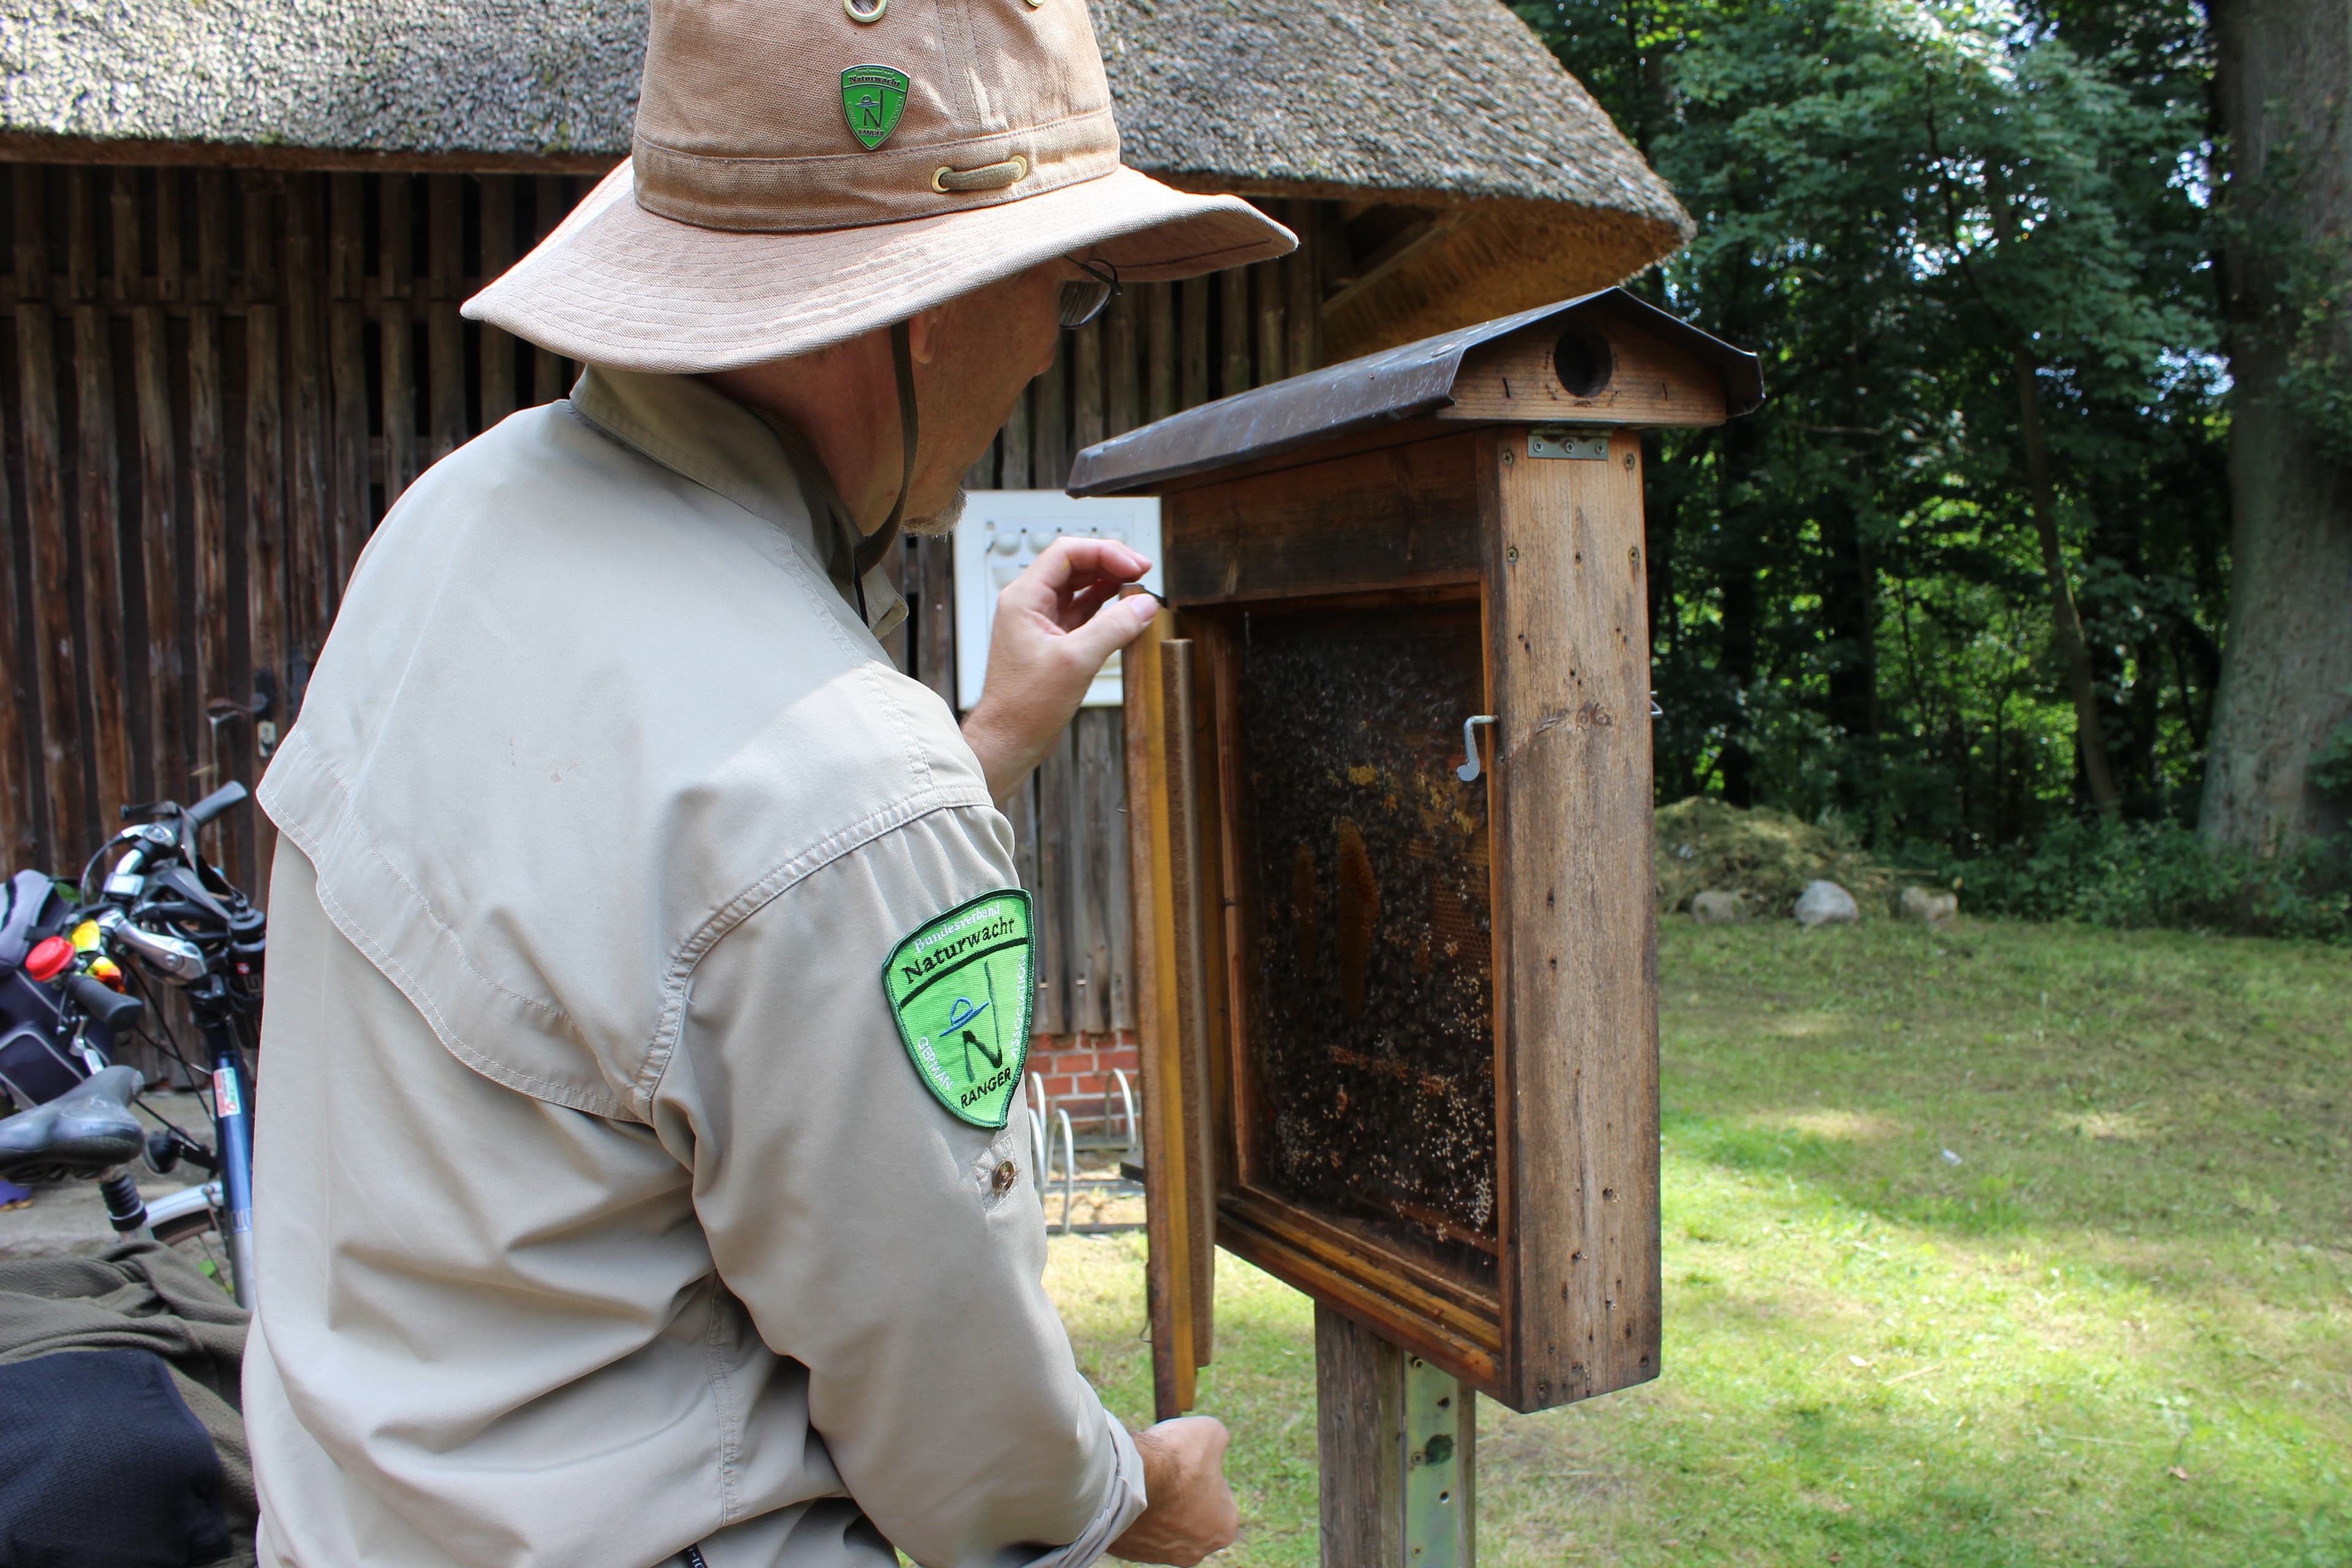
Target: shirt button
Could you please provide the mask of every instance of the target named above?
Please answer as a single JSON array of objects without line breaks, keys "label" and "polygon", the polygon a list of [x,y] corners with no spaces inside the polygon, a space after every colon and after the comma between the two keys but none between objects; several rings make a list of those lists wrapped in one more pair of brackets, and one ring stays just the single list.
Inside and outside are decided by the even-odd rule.
[{"label": "shirt button", "polygon": [[1007,1192],[1017,1180],[1018,1172],[1014,1163],[1008,1159],[999,1163],[993,1173],[993,1188],[999,1194]]}]

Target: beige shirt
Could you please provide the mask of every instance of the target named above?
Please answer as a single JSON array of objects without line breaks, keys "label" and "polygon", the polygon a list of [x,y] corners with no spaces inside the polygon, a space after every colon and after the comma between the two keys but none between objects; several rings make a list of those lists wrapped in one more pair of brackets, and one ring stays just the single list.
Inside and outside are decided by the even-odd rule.
[{"label": "beige shirt", "polygon": [[[942,911],[1015,881],[1009,830],[947,708],[886,662],[779,441],[757,418],[695,380],[590,371],[571,401],[516,415],[424,476],[387,518],[360,563],[302,709],[260,792],[278,828],[256,1173],[260,1310],[247,1361],[246,1404],[263,1509],[262,1561],[314,1565],[649,1565],[697,1548],[710,1568],[892,1564],[892,1545],[931,1568],[1084,1567],[1144,1506],[1136,1451],[1081,1376],[1041,1278],[1045,1245],[1023,1137],[966,1125],[931,1098],[901,1045],[878,978],[891,947]],[[865,597],[877,624],[904,612],[877,573]]]}]

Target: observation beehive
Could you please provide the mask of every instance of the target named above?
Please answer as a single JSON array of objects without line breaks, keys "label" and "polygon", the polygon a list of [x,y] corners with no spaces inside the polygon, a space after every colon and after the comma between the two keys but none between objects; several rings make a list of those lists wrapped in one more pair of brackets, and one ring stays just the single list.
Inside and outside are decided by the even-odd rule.
[{"label": "observation beehive", "polygon": [[1191,1405],[1192,1370],[1211,1353],[1210,1237],[1519,1411],[1562,1404],[1655,1376],[1660,1348],[1657,1073],[1649,672],[1640,429],[1717,424],[1761,401],[1757,361],[1614,289],[1348,363],[1189,411],[1081,453],[1072,494],[1159,494],[1169,605],[1128,663],[1129,798],[1148,1091],[1154,1341],[1162,1413]]}]

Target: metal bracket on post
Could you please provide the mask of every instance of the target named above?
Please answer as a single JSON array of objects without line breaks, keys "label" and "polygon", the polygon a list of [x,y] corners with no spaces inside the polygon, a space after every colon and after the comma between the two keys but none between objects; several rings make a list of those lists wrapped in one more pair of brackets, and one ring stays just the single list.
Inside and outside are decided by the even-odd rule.
[{"label": "metal bracket on post", "polygon": [[1435,1366],[1318,1302],[1316,1313],[1318,1464],[1320,1471],[1321,1568],[1475,1568],[1475,1404],[1474,1392]]},{"label": "metal bracket on post", "polygon": [[1417,1356],[1406,1355],[1404,1372],[1405,1444],[1404,1512],[1405,1568],[1471,1568],[1470,1539],[1475,1521],[1470,1485],[1472,1449],[1462,1438],[1464,1404],[1475,1396],[1457,1380]]}]

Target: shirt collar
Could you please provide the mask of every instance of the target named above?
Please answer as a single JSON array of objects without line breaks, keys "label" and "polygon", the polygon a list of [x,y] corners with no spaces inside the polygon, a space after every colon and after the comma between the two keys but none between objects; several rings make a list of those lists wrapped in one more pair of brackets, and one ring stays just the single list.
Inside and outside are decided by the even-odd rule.
[{"label": "shirt collar", "polygon": [[850,563],[857,537],[815,455],[796,437],[789,440],[761,416],[693,376],[642,373],[591,364],[572,388],[572,402],[583,416],[652,459],[744,508],[790,535],[824,569],[836,590],[855,606],[862,585],[866,622],[877,640],[894,630],[906,619],[908,605],[879,564],[856,584]]}]

